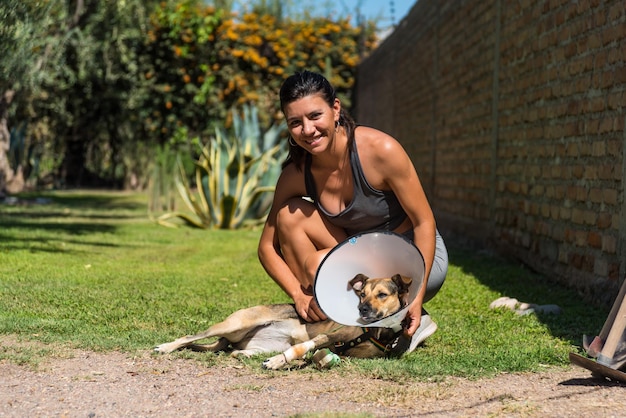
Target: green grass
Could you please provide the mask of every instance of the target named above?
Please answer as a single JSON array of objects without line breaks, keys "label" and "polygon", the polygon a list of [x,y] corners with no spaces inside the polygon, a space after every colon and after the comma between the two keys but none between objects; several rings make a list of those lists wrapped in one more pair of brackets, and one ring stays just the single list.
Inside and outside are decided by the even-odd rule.
[{"label": "green grass", "polygon": [[[54,347],[125,351],[148,350],[160,343],[205,329],[237,309],[258,304],[290,301],[265,273],[257,260],[256,247],[260,230],[209,231],[186,228],[172,229],[158,226],[147,220],[145,195],[81,191],[23,195],[31,204],[0,205],[0,333],[20,339],[39,341]],[[520,266],[486,254],[451,248],[451,266],[443,290],[426,306],[440,330],[421,348],[399,360],[344,360],[339,368],[385,379],[437,379],[447,376],[481,377],[503,372],[532,371],[568,364],[567,356],[570,351],[578,351],[583,333],[596,334],[601,328],[609,310],[589,306],[572,291],[558,286]],[[561,315],[537,315],[519,316],[509,311],[489,309],[489,303],[503,295],[541,304],[554,303],[564,308]],[[4,346],[0,351],[0,358],[24,364],[50,354],[49,350],[13,350]],[[220,357],[188,352],[176,354],[212,364],[220,361]],[[261,369],[259,359],[243,362],[249,367]],[[45,204],[33,202],[35,197],[48,199]]]}]

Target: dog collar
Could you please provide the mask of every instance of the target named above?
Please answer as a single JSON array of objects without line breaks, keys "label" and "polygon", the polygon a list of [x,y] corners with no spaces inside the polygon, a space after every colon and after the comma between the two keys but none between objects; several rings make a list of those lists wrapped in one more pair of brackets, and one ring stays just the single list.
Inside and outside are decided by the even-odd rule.
[{"label": "dog collar", "polygon": [[336,342],[334,346],[334,352],[339,355],[343,355],[350,349],[355,347],[364,342],[368,341],[385,354],[389,353],[392,349],[393,342],[397,339],[401,331],[395,333],[391,342],[386,344],[375,338],[373,330],[371,328],[361,327],[363,333],[359,336],[347,342]]}]

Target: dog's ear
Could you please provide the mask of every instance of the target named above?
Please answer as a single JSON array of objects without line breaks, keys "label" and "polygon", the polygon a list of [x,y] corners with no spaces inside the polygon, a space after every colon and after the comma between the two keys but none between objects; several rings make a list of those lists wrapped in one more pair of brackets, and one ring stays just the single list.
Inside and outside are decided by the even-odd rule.
[{"label": "dog's ear", "polygon": [[352,279],[348,282],[349,286],[349,288],[351,288],[356,291],[358,291],[362,290],[365,283],[369,278],[363,274],[359,273]]},{"label": "dog's ear", "polygon": [[397,293],[401,294],[406,293],[409,291],[410,286],[412,282],[412,278],[407,276],[403,276],[399,274],[394,274],[396,275],[392,276],[392,281],[397,285],[399,292]]}]

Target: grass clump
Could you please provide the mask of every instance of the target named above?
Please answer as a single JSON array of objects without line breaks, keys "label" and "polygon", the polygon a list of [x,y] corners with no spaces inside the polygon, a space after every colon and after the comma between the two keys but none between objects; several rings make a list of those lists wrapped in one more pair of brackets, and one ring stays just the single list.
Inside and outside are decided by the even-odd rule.
[{"label": "grass clump", "polygon": [[[290,301],[265,273],[257,260],[256,251],[260,230],[212,230],[163,228],[149,221],[145,213],[146,197],[141,194],[102,192],[55,192],[36,195],[25,195],[14,205],[0,205],[0,332],[1,338],[15,338],[90,350],[149,350],[157,344],[204,329],[241,307]],[[592,309],[572,291],[558,286],[520,266],[487,254],[451,248],[449,274],[442,290],[426,307],[440,329],[419,349],[401,359],[360,360],[346,359],[340,367],[388,380],[436,379],[448,376],[480,377],[505,372],[537,371],[549,366],[568,365],[567,354],[577,349],[583,334],[598,333],[609,309]],[[489,309],[489,303],[501,296],[513,297],[525,302],[558,304],[564,309],[561,315],[535,315],[519,316],[510,311]],[[0,351],[0,358],[22,363],[49,355],[49,351],[39,349],[19,352]],[[184,355],[211,364],[221,361],[219,356],[188,352]],[[260,367],[260,361],[251,361],[248,367]]]}]

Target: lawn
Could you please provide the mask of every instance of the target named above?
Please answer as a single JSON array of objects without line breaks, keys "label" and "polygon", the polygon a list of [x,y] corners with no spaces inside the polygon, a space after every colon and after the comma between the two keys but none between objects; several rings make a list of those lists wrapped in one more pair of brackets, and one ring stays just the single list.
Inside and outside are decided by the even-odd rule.
[{"label": "lawn", "polygon": [[[22,195],[18,202],[0,204],[0,333],[20,339],[44,342],[51,350],[25,352],[9,347],[0,347],[0,359],[22,363],[36,363],[41,356],[54,355],[54,347],[70,347],[91,350],[148,351],[157,344],[204,329],[239,308],[259,304],[290,301],[266,274],[257,260],[256,247],[260,230],[225,231],[162,227],[150,222],[146,210],[146,196],[138,193],[73,191]],[[590,306],[577,295],[518,265],[487,253],[463,248],[450,248],[450,269],[444,288],[426,307],[440,329],[423,347],[401,359],[347,360],[340,366],[385,379],[434,379],[445,376],[483,377],[503,372],[536,371],[567,365],[569,351],[579,351],[583,334],[596,334],[602,326],[609,310]],[[514,297],[522,301],[543,304],[558,304],[564,311],[559,315],[519,315],[507,310],[490,310],[489,303],[501,296]],[[212,364],[221,360],[219,355],[186,352],[172,354]],[[260,369],[259,360],[242,363]]]}]

